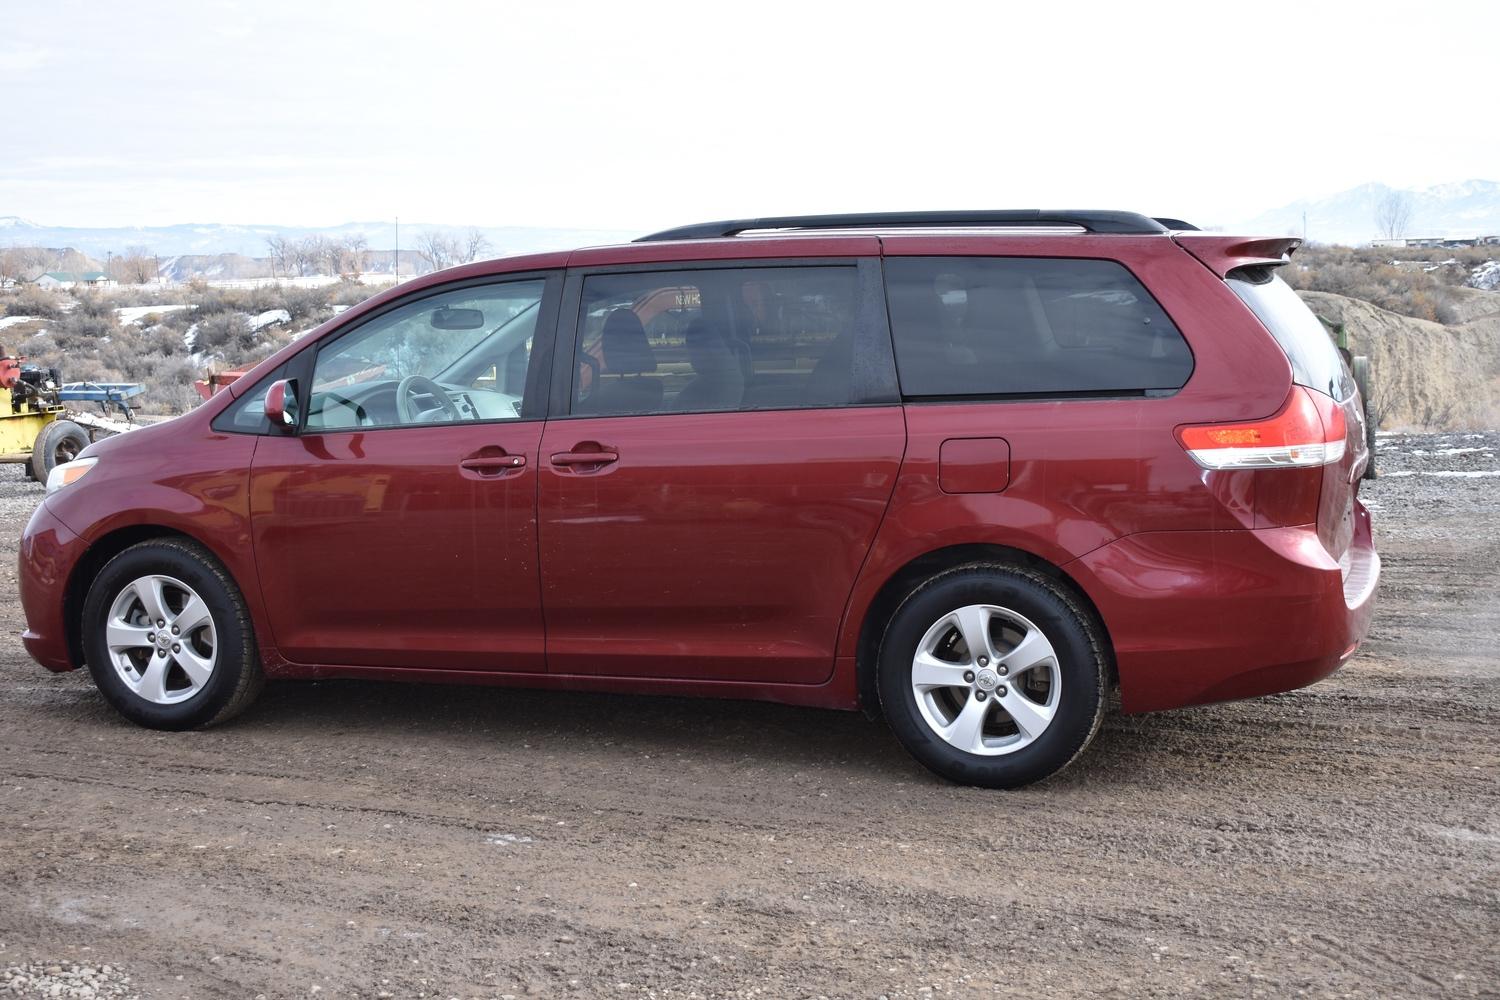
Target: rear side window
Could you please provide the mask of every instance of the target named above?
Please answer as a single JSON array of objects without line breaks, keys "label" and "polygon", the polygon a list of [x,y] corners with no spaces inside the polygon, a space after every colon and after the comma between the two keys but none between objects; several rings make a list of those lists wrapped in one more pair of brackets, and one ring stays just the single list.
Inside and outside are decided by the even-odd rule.
[{"label": "rear side window", "polygon": [[857,275],[853,266],[723,268],[590,275],[584,280],[572,393],[573,414],[610,415],[848,406],[851,397],[852,343],[856,317]]},{"label": "rear side window", "polygon": [[1341,402],[1353,393],[1354,383],[1333,340],[1318,318],[1289,285],[1271,273],[1258,282],[1248,277],[1231,277],[1226,283],[1247,305],[1278,342],[1290,361],[1296,383],[1321,392]]},{"label": "rear side window", "polygon": [[998,258],[892,257],[886,261],[887,292],[901,391],[907,397],[1015,396],[1139,394],[1180,389],[1193,370],[1192,354],[1180,333],[1155,300],[1126,268],[1112,261],[1041,258]]}]

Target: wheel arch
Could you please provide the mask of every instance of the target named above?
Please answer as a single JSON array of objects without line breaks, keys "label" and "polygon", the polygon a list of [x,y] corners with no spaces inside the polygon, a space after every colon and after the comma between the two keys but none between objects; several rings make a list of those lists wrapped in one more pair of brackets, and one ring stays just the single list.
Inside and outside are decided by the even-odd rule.
[{"label": "wheel arch", "polygon": [[1092,617],[1103,638],[1108,661],[1109,682],[1113,687],[1118,685],[1112,638],[1102,615],[1083,587],[1059,566],[1033,553],[1009,546],[990,543],[961,543],[930,550],[911,559],[888,576],[865,609],[858,635],[855,659],[857,691],[860,707],[871,719],[882,715],[876,679],[880,647],[891,617],[904,599],[923,582],[940,573],[968,564],[1007,564],[1023,567],[1050,577],[1067,590]]}]

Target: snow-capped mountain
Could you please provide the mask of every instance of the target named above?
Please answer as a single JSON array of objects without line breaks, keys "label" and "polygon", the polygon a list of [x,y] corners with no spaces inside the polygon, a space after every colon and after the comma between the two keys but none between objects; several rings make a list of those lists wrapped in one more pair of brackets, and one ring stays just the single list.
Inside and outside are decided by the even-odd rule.
[{"label": "snow-capped mountain", "polygon": [[[1358,245],[1382,236],[1376,221],[1376,208],[1394,190],[1387,185],[1371,182],[1327,197],[1301,200],[1263,213],[1254,218],[1220,227],[1228,231],[1275,235],[1302,235],[1305,215],[1307,239],[1319,242]],[[1476,179],[1442,184],[1419,190],[1404,190],[1410,200],[1411,216],[1404,235],[1464,237],[1500,234],[1500,182]]]}]

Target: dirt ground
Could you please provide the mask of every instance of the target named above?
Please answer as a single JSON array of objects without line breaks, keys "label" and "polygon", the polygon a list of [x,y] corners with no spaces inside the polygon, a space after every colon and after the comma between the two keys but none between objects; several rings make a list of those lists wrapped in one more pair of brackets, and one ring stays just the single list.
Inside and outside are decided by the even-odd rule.
[{"label": "dirt ground", "polygon": [[[247,716],[217,731],[164,735],[131,727],[109,712],[82,674],[52,675],[31,664],[14,638],[0,652],[0,967],[111,966],[108,990],[148,997],[732,997],[1131,996],[1401,997],[1500,996],[1500,434],[1383,438],[1384,480],[1366,486],[1387,568],[1371,640],[1340,674],[1307,690],[1246,703],[1109,720],[1085,758],[1054,781],[1013,794],[951,787],[912,764],[883,726],[856,715],[738,703],[357,683],[272,686]],[[41,492],[14,468],[0,469],[0,624],[13,636],[24,627],[14,593],[14,539]]]}]

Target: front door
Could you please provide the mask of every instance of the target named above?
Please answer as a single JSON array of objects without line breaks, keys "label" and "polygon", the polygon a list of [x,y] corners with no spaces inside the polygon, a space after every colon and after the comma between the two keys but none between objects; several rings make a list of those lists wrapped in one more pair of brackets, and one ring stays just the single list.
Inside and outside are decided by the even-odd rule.
[{"label": "front door", "polygon": [[536,345],[550,337],[560,277],[533,276],[441,288],[383,311],[321,345],[299,394],[306,415],[296,434],[262,436],[253,461],[251,491],[254,544],[271,625],[280,655],[296,663],[538,672],[545,669],[535,510],[537,466],[544,402],[534,388],[545,382]]},{"label": "front door", "polygon": [[879,287],[878,275],[849,263],[814,266],[744,266],[593,274],[575,278],[568,299],[578,305],[568,414],[548,421],[540,449],[540,541],[549,669],[553,673],[814,684],[827,680],[833,668],[838,629],[852,586],[892,492],[905,444],[900,405],[857,405],[873,396],[868,377],[889,378],[889,363],[868,356],[861,375],[851,361],[868,335],[889,350],[882,310],[868,308],[865,293]]}]

